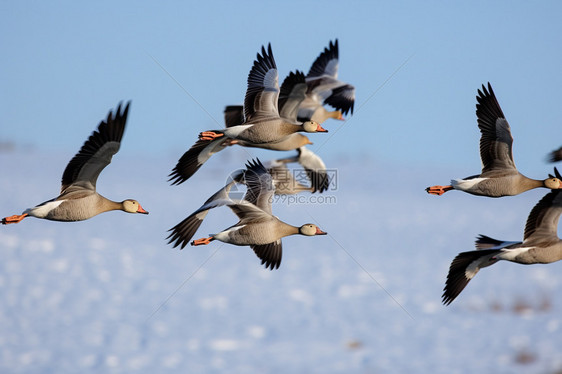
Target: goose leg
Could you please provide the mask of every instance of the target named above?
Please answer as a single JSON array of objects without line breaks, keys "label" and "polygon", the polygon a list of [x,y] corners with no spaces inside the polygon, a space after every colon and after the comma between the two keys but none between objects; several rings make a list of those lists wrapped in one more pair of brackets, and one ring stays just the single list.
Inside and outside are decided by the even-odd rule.
[{"label": "goose leg", "polygon": [[450,185],[446,186],[434,186],[426,188],[426,192],[430,194],[437,195],[439,196],[445,193],[445,192],[455,189]]},{"label": "goose leg", "polygon": [[214,238],[212,237],[206,237],[208,238],[203,238],[192,241],[191,244],[192,246],[205,245],[209,244],[210,242],[214,240]]},{"label": "goose leg", "polygon": [[209,141],[213,140],[222,136],[224,136],[224,134],[211,131],[204,131],[199,134],[199,139],[202,140]]},{"label": "goose leg", "polygon": [[21,215],[13,215],[2,219],[2,224],[6,225],[7,224],[18,223],[25,218],[29,214],[23,214]]}]

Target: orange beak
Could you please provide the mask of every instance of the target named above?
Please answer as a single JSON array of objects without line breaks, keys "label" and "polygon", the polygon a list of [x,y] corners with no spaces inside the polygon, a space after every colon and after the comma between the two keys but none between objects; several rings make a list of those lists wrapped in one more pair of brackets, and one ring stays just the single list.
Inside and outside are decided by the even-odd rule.
[{"label": "orange beak", "polygon": [[319,228],[317,226],[316,231],[316,235],[327,235],[327,232],[324,232]]},{"label": "orange beak", "polygon": [[320,126],[322,125],[318,124],[317,127],[317,132],[328,132],[328,130],[327,130]]},{"label": "orange beak", "polygon": [[149,212],[143,209],[141,205],[139,203],[139,206],[137,210],[137,213],[145,214],[149,214]]}]

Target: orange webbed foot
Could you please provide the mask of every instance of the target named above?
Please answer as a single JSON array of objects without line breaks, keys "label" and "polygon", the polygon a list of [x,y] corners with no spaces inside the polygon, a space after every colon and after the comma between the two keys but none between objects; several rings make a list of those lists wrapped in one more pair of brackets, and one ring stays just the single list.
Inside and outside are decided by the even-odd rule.
[{"label": "orange webbed foot", "polygon": [[209,141],[216,139],[220,137],[224,136],[224,134],[211,131],[204,131],[199,134],[199,138],[200,140]]},{"label": "orange webbed foot", "polygon": [[27,214],[24,214],[20,215],[13,215],[2,219],[2,224],[6,225],[7,224],[18,223],[26,217],[29,215]]},{"label": "orange webbed foot", "polygon": [[442,195],[446,192],[451,190],[454,188],[450,185],[446,186],[434,186],[426,188],[426,192],[430,194],[435,195],[441,196]]},{"label": "orange webbed foot", "polygon": [[203,238],[192,241],[191,244],[192,246],[205,245],[209,244],[215,238],[211,237],[206,237],[208,238]]}]

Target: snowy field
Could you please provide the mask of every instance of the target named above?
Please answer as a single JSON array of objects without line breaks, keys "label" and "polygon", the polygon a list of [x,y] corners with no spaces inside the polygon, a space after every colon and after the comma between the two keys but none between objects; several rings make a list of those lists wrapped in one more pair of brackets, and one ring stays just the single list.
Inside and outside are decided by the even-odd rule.
[{"label": "snowy field", "polygon": [[[337,169],[338,186],[326,194],[336,198],[322,204],[278,202],[272,210],[282,219],[297,226],[306,222],[317,223],[329,236],[284,238],[284,257],[279,271],[265,270],[250,249],[214,242],[207,246],[178,250],[165,243],[166,231],[193,211],[223,184],[228,173],[242,166],[248,154],[235,148],[213,157],[191,180],[171,188],[165,180],[181,153],[171,152],[165,157],[136,156],[121,152],[98,179],[98,192],[117,201],[134,197],[150,212],[149,216],[110,212],[79,223],[60,223],[29,218],[16,225],[0,226],[0,373],[472,373],[562,373],[562,262],[543,266],[500,263],[481,271],[449,308],[442,306],[440,299],[449,264],[458,252],[471,250],[477,233],[500,239],[521,240],[528,212],[547,191],[532,191],[516,197],[499,199],[481,198],[453,191],[441,197],[428,196],[423,188],[477,172],[473,170],[423,170],[410,165],[383,165],[372,159],[361,160],[320,152],[329,167]],[[19,214],[26,208],[56,196],[64,167],[73,154],[52,154],[18,149],[0,154],[0,216]],[[221,230],[236,222],[236,217],[225,207],[210,213],[196,237]],[[543,171],[526,173],[538,177]]]}]

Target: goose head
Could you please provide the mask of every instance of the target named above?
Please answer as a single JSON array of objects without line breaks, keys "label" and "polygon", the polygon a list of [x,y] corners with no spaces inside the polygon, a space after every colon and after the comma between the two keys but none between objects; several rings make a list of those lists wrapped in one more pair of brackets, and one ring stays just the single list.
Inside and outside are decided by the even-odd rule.
[{"label": "goose head", "polygon": [[549,174],[549,178],[544,180],[544,186],[550,189],[562,189],[562,177],[556,168],[554,168],[555,176],[551,174]]},{"label": "goose head", "polygon": [[131,199],[127,199],[122,202],[122,210],[129,213],[135,213],[148,214],[148,211],[144,210],[138,201]]},{"label": "goose head", "polygon": [[306,132],[310,133],[319,132],[327,132],[329,131],[323,128],[322,128],[320,124],[314,121],[310,120],[311,121],[305,121],[302,126],[303,126],[303,131]]},{"label": "goose head", "polygon": [[309,236],[322,235],[326,235],[327,233],[328,232],[323,232],[320,228],[313,224],[303,224],[299,229],[299,233],[302,235]]}]

